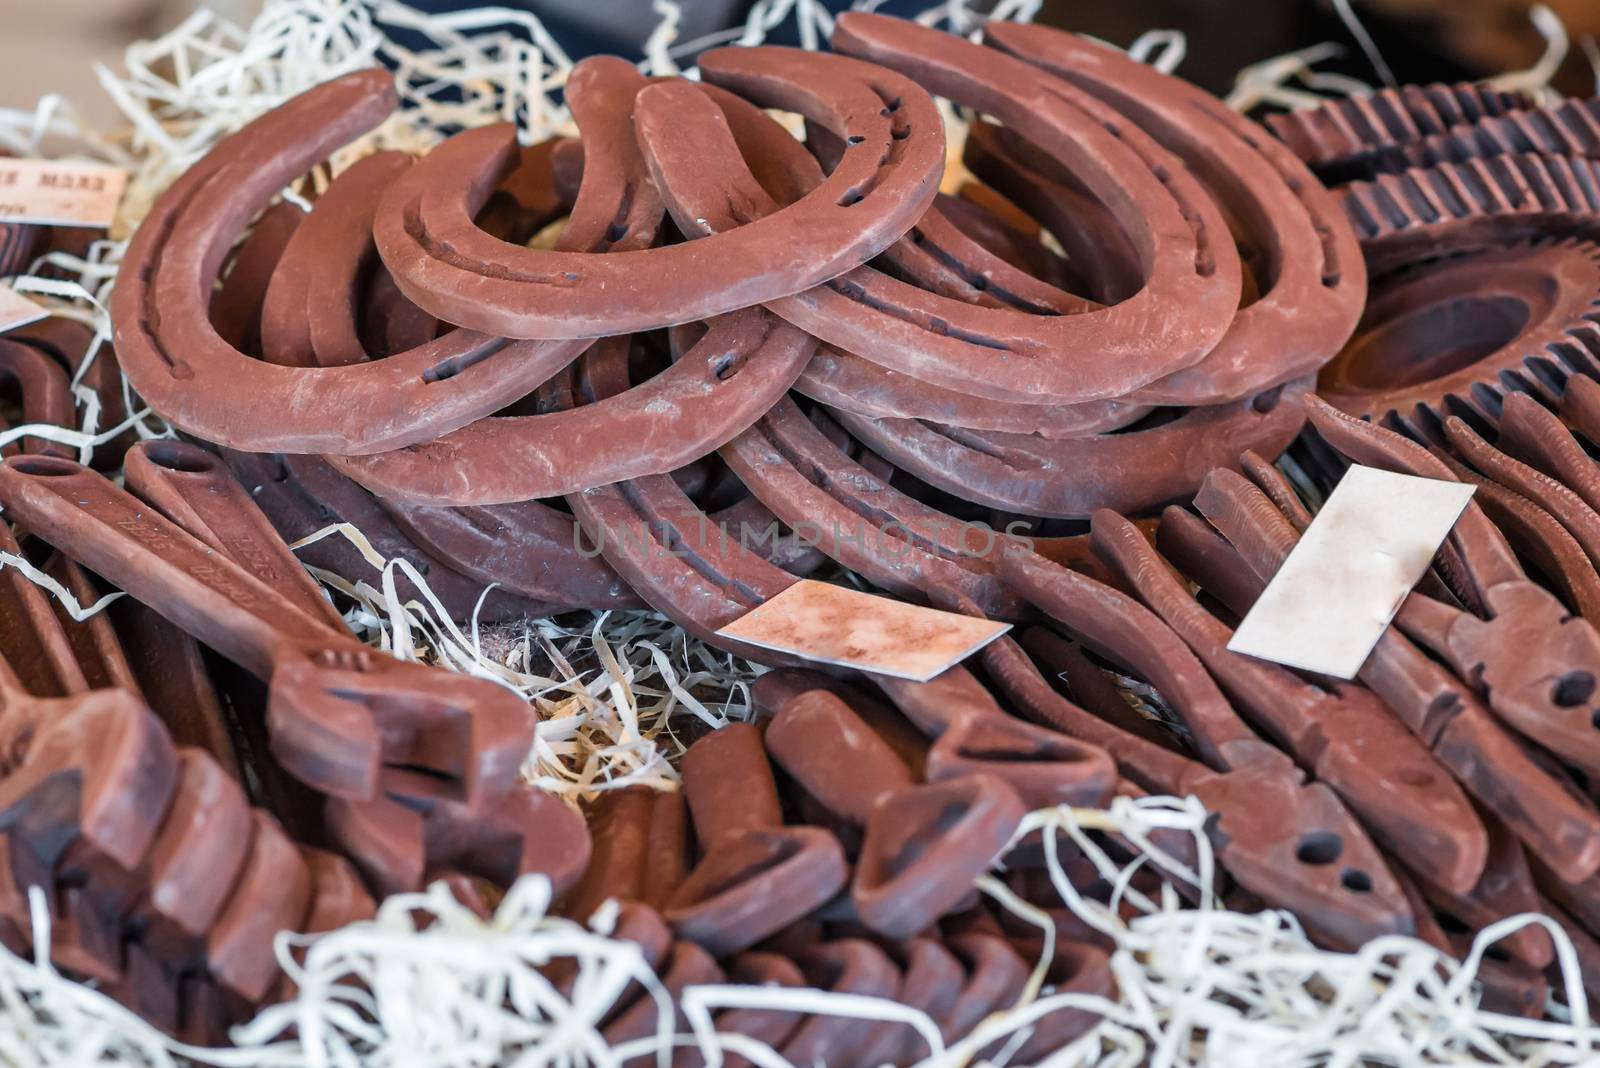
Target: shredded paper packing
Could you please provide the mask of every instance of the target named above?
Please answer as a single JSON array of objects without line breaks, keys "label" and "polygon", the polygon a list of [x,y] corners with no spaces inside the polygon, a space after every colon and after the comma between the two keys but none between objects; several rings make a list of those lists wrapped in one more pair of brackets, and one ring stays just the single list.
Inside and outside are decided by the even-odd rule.
[{"label": "shredded paper packing", "polygon": [[[1412,938],[1382,938],[1349,955],[1316,949],[1289,913],[1232,913],[1211,897],[1213,864],[1203,810],[1193,798],[1118,799],[1108,810],[1049,809],[1029,815],[1018,837],[1047,827],[1048,872],[1064,906],[1113,940],[1116,1001],[1054,991],[1041,962],[1018,1004],[947,1047],[926,1015],[886,1001],[818,992],[716,985],[689,988],[678,1005],[689,1029],[673,1034],[674,1006],[634,945],[609,938],[614,908],[580,922],[551,916],[548,882],[528,876],[484,922],[441,887],[385,900],[375,919],[312,938],[280,934],[275,953],[299,992],[235,1031],[230,1049],[196,1049],[175,1042],[91,987],[62,977],[49,963],[49,909],[32,890],[36,962],[0,951],[0,1060],[12,1065],[428,1066],[667,1064],[678,1047],[696,1047],[710,1066],[735,1053],[763,1067],[785,1063],[771,1048],[714,1029],[717,1009],[748,1005],[905,1022],[926,1040],[928,1066],[986,1063],[1007,1064],[1042,1014],[1067,1006],[1099,1013],[1101,1024],[1048,1059],[1049,1065],[1584,1064],[1599,1057],[1571,941],[1544,916],[1513,917],[1480,932],[1462,963]],[[16,155],[105,161],[130,174],[116,222],[83,258],[51,253],[11,287],[95,329],[89,358],[110,340],[106,301],[127,236],[163,189],[224,135],[314,84],[381,61],[395,71],[404,107],[332,161],[334,172],[377,147],[419,151],[461,127],[512,120],[529,142],[569,126],[557,94],[572,61],[532,14],[494,6],[435,16],[386,0],[271,0],[247,28],[201,10],[165,36],[130,47],[122,71],[97,70],[99,85],[119,107],[125,127],[113,133],[90,127],[67,98],[45,97],[30,111],[0,110],[0,147]],[[353,605],[346,618],[359,635],[389,652],[494,680],[529,699],[542,718],[526,777],[574,802],[623,785],[676,786],[674,725],[690,715],[712,726],[749,714],[748,684],[761,669],[718,651],[650,613],[583,614],[508,628],[456,627],[407,562],[382,560],[356,529],[342,524],[311,536],[348,538],[379,571],[378,584],[312,571]],[[1552,1002],[1539,1020],[1485,1011],[1474,983],[1477,964],[1497,940],[1533,923],[1549,929],[1571,1005]],[[679,4],[653,0],[657,22],[640,65],[651,73],[693,73],[694,55],[713,44],[754,44],[787,23],[806,47],[821,47],[832,18],[815,0],[757,0],[745,25],[695,40],[678,40]],[[1305,105],[1367,85],[1314,68],[1340,49],[1328,44],[1245,68],[1228,100],[1236,107]],[[124,385],[128,420],[104,427],[93,392],[76,384],[78,428],[19,426],[0,432],[0,445],[31,434],[70,445],[87,461],[98,445],[130,429],[143,439],[171,433]],[[660,1028],[654,1037],[613,1050],[597,1032],[609,1006],[634,982],[658,1001]],[[918,20],[970,35],[988,18],[1032,19],[1041,0],[946,0]],[[1120,891],[1109,906],[1078,896],[1053,851],[1058,835],[1072,841]],[[1542,7],[1533,16],[1549,47],[1536,68],[1497,79],[1499,86],[1539,92],[1568,47],[1558,20]],[[1169,71],[1183,59],[1183,36],[1156,29],[1130,46],[1135,57]],[[1048,917],[987,876],[978,889],[1045,933],[1046,960],[1055,928]],[[1199,870],[1185,870],[1150,841],[1161,829],[1194,836]],[[82,605],[23,559],[3,558],[84,618],[106,604]],[[543,977],[542,966],[565,957],[576,963],[578,979],[566,998]],[[1115,832],[1140,853],[1131,865],[1112,860],[1093,836]],[[1132,888],[1132,874],[1154,865],[1168,877],[1154,900]],[[404,602],[396,590],[404,575],[424,596]],[[954,145],[964,130],[959,116],[947,108]],[[1382,61],[1358,33],[1381,78]]]}]

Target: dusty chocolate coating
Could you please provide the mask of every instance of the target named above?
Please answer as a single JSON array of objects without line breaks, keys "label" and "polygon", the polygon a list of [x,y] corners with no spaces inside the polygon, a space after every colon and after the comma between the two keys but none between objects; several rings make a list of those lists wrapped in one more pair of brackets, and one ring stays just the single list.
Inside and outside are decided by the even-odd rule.
[{"label": "dusty chocolate coating", "polygon": [[[940,419],[958,424],[1055,436],[1071,436],[1114,428],[1136,419],[1145,409],[1114,400],[1064,406],[1034,396],[1004,402],[941,387],[889,369],[837,348],[823,345],[795,384],[800,392],[831,405],[866,414]],[[1026,279],[980,243],[966,239],[946,216],[943,197],[925,214],[914,229],[883,253],[882,267],[937,294],[978,306],[1019,309],[1034,314],[1069,314],[1099,307],[1084,299]],[[763,191],[777,204],[796,200],[822,179],[820,166],[781,125],[746,101],[714,87],[703,88],[720,109],[744,161]],[[844,150],[836,139],[814,130],[807,132],[833,160]],[[738,226],[739,218],[722,214],[697,216],[697,226]]]},{"label": "dusty chocolate coating", "polygon": [[920,599],[929,583],[948,584],[969,594],[988,611],[1008,616],[1016,612],[1016,599],[998,582],[992,557],[1018,542],[1011,534],[977,529],[912,499],[852,461],[787,400],[780,400],[758,425],[725,446],[722,455],[756,496],[792,528],[809,533],[823,552],[889,590]]},{"label": "dusty chocolate coating", "polygon": [[[403,530],[404,538],[385,520],[368,534],[412,559],[432,557],[426,566],[442,568],[435,590],[458,619],[468,617],[481,591],[451,577],[458,570],[485,585],[495,583],[502,589],[486,605],[490,614],[528,613],[534,605],[506,605],[506,593],[555,607],[613,607],[638,603],[614,572],[580,555],[574,522],[536,501],[519,502],[494,515],[484,509],[468,516],[447,508],[408,506],[382,499],[378,503]],[[279,361],[325,366],[368,359],[356,306],[379,277],[364,287],[367,277],[383,270],[377,263],[369,225],[380,194],[410,165],[409,158],[391,152],[366,159],[341,174],[323,195],[279,262],[266,310],[275,327],[267,332]],[[502,226],[515,234],[542,223],[564,207],[553,191],[549,172],[550,142],[523,151],[523,160],[491,198],[491,206],[504,206]],[[420,344],[432,333],[432,320],[402,298],[384,312],[401,320],[385,324],[389,337]],[[372,511],[347,489],[337,496],[369,516]],[[288,505],[281,492],[275,512],[283,523]],[[328,487],[331,475],[311,480]],[[498,544],[503,533],[513,535],[507,545]],[[293,529],[300,536],[317,528]]]},{"label": "dusty chocolate coating", "polygon": [[604,561],[579,550],[588,546],[572,517],[534,499],[509,504],[454,508],[442,508],[381,501],[385,511],[414,543],[433,557],[449,560],[452,568],[483,584],[496,583],[517,596],[547,603],[600,610],[639,607],[643,602]]},{"label": "dusty chocolate coating", "polygon": [[[1589,620],[1572,617],[1553,595],[1526,579],[1504,539],[1476,506],[1470,506],[1450,536],[1452,586],[1468,593],[1478,615],[1457,610],[1418,592],[1404,599],[1395,621],[1406,634],[1452,665],[1460,677],[1478,688],[1491,708],[1503,720],[1582,767],[1595,767],[1600,756],[1589,698],[1580,686],[1600,675],[1600,637]],[[1328,405],[1313,405],[1313,417],[1324,439],[1350,454],[1384,458],[1404,471],[1451,477],[1431,454],[1391,432],[1353,420]],[[1552,414],[1524,395],[1507,400],[1507,414],[1519,430],[1501,437],[1537,452],[1551,469],[1564,470],[1575,483],[1590,460]],[[1543,655],[1535,660],[1514,651],[1535,634]],[[1451,420],[1446,431],[1463,442],[1473,435],[1459,420]]]},{"label": "dusty chocolate coating", "polygon": [[[333,461],[336,466],[388,500],[430,505],[498,504],[559,495],[637,476],[675,471],[747,427],[787,389],[815,349],[810,337],[757,309],[745,309],[712,321],[708,332],[665,371],[627,391],[563,411],[486,419],[433,442],[390,454]],[[584,179],[561,241],[566,248],[604,239],[612,256],[648,255],[663,215],[634,140],[630,120],[634,95],[647,82],[630,67],[606,64],[568,86],[568,100],[586,140]],[[613,447],[619,426],[640,438],[641,446],[625,451]],[[626,333],[601,343],[628,349]]]},{"label": "dusty chocolate coating", "polygon": [[1506,397],[1502,408],[1497,445],[1503,451],[1531,465],[1576,492],[1592,510],[1600,506],[1600,469],[1580,442],[1557,415],[1527,394],[1513,394]]},{"label": "dusty chocolate coating", "polygon": [[774,761],[804,790],[834,814],[860,827],[867,824],[877,804],[913,785],[913,773],[889,745],[842,699],[824,690],[810,690],[784,703],[765,729],[765,746]]},{"label": "dusty chocolate coating", "polygon": [[926,776],[931,783],[974,774],[986,774],[1005,779],[1030,810],[1058,805],[1093,806],[1108,803],[1113,794],[1116,780],[1115,764],[1103,750],[1015,718],[973,713],[958,716],[927,753]]},{"label": "dusty chocolate coating", "polygon": [[[122,424],[128,415],[124,394],[124,385],[115,352],[109,342],[93,344],[93,331],[84,323],[58,316],[52,316],[6,333],[6,339],[29,345],[54,359],[78,385],[93,390],[100,403],[97,431],[104,431]],[[118,437],[95,447],[92,463],[98,470],[113,471],[119,467],[124,453],[138,438],[130,429]],[[79,420],[72,419],[69,424],[77,427]]]},{"label": "dusty chocolate coating", "polygon": [[1066,405],[1038,404],[993,400],[934,385],[823,344],[794,384],[794,390],[833,408],[874,419],[916,419],[968,427],[1038,435],[1045,438],[1073,437],[1117,429],[1140,418],[1149,408],[1113,400]]},{"label": "dusty chocolate coating", "polygon": [[[880,948],[865,939],[851,938],[811,946],[794,955],[811,988],[895,1000],[901,977],[892,960]],[[887,1027],[880,1021],[812,1015],[793,1034],[779,1052],[789,1062],[799,1064],[863,1065],[857,1058]]]},{"label": "dusty chocolate coating", "polygon": [[[759,309],[749,309],[712,321],[708,334],[666,371],[631,389],[562,412],[486,419],[430,443],[387,454],[333,459],[338,469],[386,498],[416,504],[444,506],[505,503],[566,494],[635,477],[670,473],[744,430],[783,395],[815,349],[810,337]],[[620,427],[639,436],[639,445],[626,451],[613,447]],[[599,347],[620,347],[625,356],[629,338],[603,339]]]},{"label": "dusty chocolate coating", "polygon": [[898,791],[880,801],[869,815],[850,895],[862,924],[890,938],[905,938],[929,927],[937,918],[957,908],[967,897],[974,881],[991,867],[1027,811],[1016,791],[1000,777],[977,772]]},{"label": "dusty chocolate coating", "polygon": [[[462,573],[412,540],[373,496],[335,471],[320,458],[249,454],[222,450],[223,461],[246,488],[284,540],[299,540],[335,523],[350,522],[363,532],[372,546],[385,560],[406,560],[416,568],[451,619],[490,622],[542,615],[561,608],[561,603],[529,599],[512,589],[486,590],[488,582]],[[296,550],[296,556],[307,563],[347,578],[364,580],[376,588],[382,587],[382,574],[346,538],[336,534]],[[405,599],[430,603],[404,573],[396,573],[397,592]]]},{"label": "dusty chocolate coating", "polygon": [[1464,250],[1499,247],[1529,239],[1565,235],[1593,237],[1600,225],[1600,173],[1593,160],[1567,155],[1516,153],[1411,168],[1342,186],[1337,194],[1361,241],[1362,251],[1374,273]]},{"label": "dusty chocolate coating", "polygon": [[439,871],[450,871],[481,879],[503,891],[525,874],[542,874],[550,880],[553,894],[559,897],[577,884],[591,856],[591,837],[583,818],[556,796],[525,783],[517,783],[507,794],[488,805],[471,806],[450,802],[435,802],[416,807],[385,798],[354,802],[331,797],[325,810],[329,836],[360,870],[368,885],[381,895],[420,890]]},{"label": "dusty chocolate coating", "polygon": [[[15,568],[0,568],[0,646],[6,666],[2,677],[15,681],[15,687],[37,697],[58,697],[85,692],[89,687],[71,645],[56,622],[50,595]],[[0,550],[20,557],[22,553],[9,525],[0,522]]]},{"label": "dusty chocolate coating", "polygon": [[111,617],[124,650],[138,678],[139,690],[162,719],[177,745],[203,749],[236,778],[242,778],[238,753],[216,686],[209,675],[200,646],[192,637],[171,626],[151,609],[125,597],[108,606],[107,614]]},{"label": "dusty chocolate coating", "polygon": [[[1470,427],[1457,417],[1445,420],[1443,430],[1450,444],[1467,463],[1498,485],[1523,496],[1554,517],[1584,548],[1593,561],[1600,550],[1600,518],[1575,491],[1545,474],[1490,445]],[[1486,500],[1483,507],[1488,512],[1490,506]]]},{"label": "dusty chocolate coating", "polygon": [[1566,501],[1576,519],[1571,530],[1546,506],[1548,499],[1536,500],[1475,471],[1451,456],[1441,455],[1457,479],[1475,484],[1474,500],[1500,529],[1520,559],[1553,584],[1567,605],[1587,619],[1600,619],[1600,575],[1594,562],[1600,558],[1600,516],[1585,508],[1574,493]]},{"label": "dusty chocolate coating", "polygon": [[339,366],[360,362],[368,358],[358,328],[362,283],[377,260],[370,233],[379,198],[412,164],[409,154],[388,150],[359,159],[331,182],[289,238],[273,267],[262,302],[260,328],[262,357],[272,363],[298,367]]},{"label": "dusty chocolate coating", "polygon": [[906,472],[964,499],[1007,511],[1036,516],[1083,518],[1104,507],[1137,515],[1189,496],[1209,469],[1236,464],[1240,453],[1248,449],[1274,458],[1293,441],[1303,423],[1302,399],[1310,383],[1298,382],[1228,404],[1188,410],[1172,421],[1144,429],[1057,440],[931,424],[913,420],[875,420],[845,412],[837,413],[846,428]]},{"label": "dusty chocolate coating", "polygon": [[1078,289],[1105,304],[1116,304],[1131,297],[1143,287],[1145,268],[1131,238],[1099,197],[1084,184],[1079,175],[1052,154],[1008,127],[981,118],[969,124],[967,139],[963,148],[963,163],[992,190],[1055,239],[1077,271]]},{"label": "dusty chocolate coating", "polygon": [[1198,364],[1134,391],[1131,400],[1160,404],[1213,404],[1235,399],[1312,373],[1336,353],[1354,329],[1365,301],[1366,273],[1350,224],[1339,216],[1336,202],[1302,163],[1268,137],[1266,131],[1193,86],[1091,41],[1045,26],[996,22],[985,29],[985,42],[1040,67],[1103,100],[1175,154],[1195,173],[1234,224],[1242,257],[1251,257],[1257,296],[1240,307],[1228,331]]},{"label": "dusty chocolate coating", "polygon": [[335,633],[343,635],[349,631],[344,620],[259,509],[243,486],[230,475],[222,461],[214,454],[189,443],[160,439],[141,443],[129,451],[124,466],[124,483],[130,492],[147,501],[190,534],[229,557]]},{"label": "dusty chocolate coating", "polygon": [[[711,317],[809,288],[865,262],[906,231],[932,200],[943,161],[943,129],[932,100],[912,83],[890,72],[840,56],[764,47],[717,49],[700,56],[701,77],[769,106],[791,107],[846,141],[859,137],[834,172],[804,198],[780,211],[758,203],[736,232],[635,254],[603,252],[595,256],[523,248],[492,238],[472,222],[485,187],[482,175],[495,172],[513,143],[509,126],[480,128],[458,135],[429,154],[415,169],[417,182],[391,192],[380,209],[375,229],[380,254],[402,288],[416,303],[449,321],[519,337],[587,337],[644,330]],[[701,135],[679,109],[700,92],[688,83],[663,83],[640,91],[634,113],[641,139],[668,138],[699,157],[698,170],[713,181],[724,163],[696,149]],[[585,146],[585,181],[595,169],[592,144]],[[905,110],[898,116],[882,114],[892,98]],[[589,60],[592,70],[622,60]],[[641,185],[649,183],[642,167],[635,176]]]},{"label": "dusty chocolate coating", "polygon": [[1042,240],[1042,228],[996,192],[980,184],[969,181],[963,183],[956,196],[941,193],[935,203],[953,226],[987,252],[1034,278],[1074,294],[1083,289],[1076,267]]},{"label": "dusty chocolate coating", "polygon": [[[90,689],[120,688],[143,698],[136,676],[109,617],[103,613],[97,613],[80,622],[73,620],[65,605],[52,599],[56,616],[72,647]],[[59,553],[53,553],[44,565],[44,572],[57,581],[82,605],[94,604],[103,591],[80,566]]]},{"label": "dusty chocolate coating", "polygon": [[262,353],[261,332],[263,307],[272,274],[297,229],[306,217],[306,212],[297,204],[281,201],[265,209],[228,260],[220,283],[210,301],[209,312],[214,328],[226,343],[247,354],[259,357]]},{"label": "dusty chocolate coating", "polygon": [[788,826],[743,832],[722,841],[696,865],[668,902],[665,914],[677,933],[719,955],[750,947],[826,904],[847,884],[849,869],[837,838],[818,827]]}]

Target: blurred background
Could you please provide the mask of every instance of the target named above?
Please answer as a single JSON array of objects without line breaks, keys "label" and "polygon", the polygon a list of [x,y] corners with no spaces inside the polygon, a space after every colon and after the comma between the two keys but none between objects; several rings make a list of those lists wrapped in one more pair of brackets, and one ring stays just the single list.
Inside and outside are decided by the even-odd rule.
[{"label": "blurred background", "polygon": [[[1146,29],[1178,29],[1188,36],[1188,55],[1179,72],[1215,92],[1225,92],[1241,66],[1326,40],[1351,45],[1351,38],[1328,0],[1046,0],[1040,19],[1125,46]],[[112,109],[97,90],[92,71],[94,61],[118,64],[125,43],[168,28],[195,10],[196,0],[0,0],[0,106],[29,107],[44,93],[67,93],[94,117],[110,121]],[[1520,0],[1350,0],[1400,82],[1468,78],[1531,66],[1545,45],[1530,21],[1530,3]],[[495,6],[527,9],[539,14],[572,52],[610,51],[633,55],[656,19],[649,0],[496,0]],[[1584,36],[1600,36],[1600,0],[1545,0],[1571,35],[1573,46],[1556,82],[1567,93],[1593,95],[1596,79],[1584,47]],[[682,40],[743,21],[752,0],[683,0]],[[1373,82],[1376,78],[1358,48],[1350,47],[1345,58],[1327,66]],[[236,19],[249,19],[260,0],[210,0],[209,7]],[[935,0],[889,0],[879,10],[915,13]],[[415,6],[437,11],[490,0],[417,0]],[[845,7],[848,0],[830,0],[829,6]]]}]

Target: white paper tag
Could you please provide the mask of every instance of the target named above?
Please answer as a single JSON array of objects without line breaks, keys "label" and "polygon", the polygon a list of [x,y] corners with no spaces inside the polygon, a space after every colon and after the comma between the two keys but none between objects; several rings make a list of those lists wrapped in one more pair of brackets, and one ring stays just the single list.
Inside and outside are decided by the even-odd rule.
[{"label": "white paper tag", "polygon": [[46,308],[18,293],[8,286],[0,283],[0,333],[35,322],[48,316],[49,312]]},{"label": "white paper tag", "polygon": [[122,169],[102,163],[0,157],[0,221],[51,225],[108,228],[114,220],[127,177]]},{"label": "white paper tag", "polygon": [[720,636],[819,662],[921,682],[930,680],[1010,629],[1010,624],[941,611],[812,580],[801,580],[717,632]]},{"label": "white paper tag", "polygon": [[1426,572],[1438,548],[1472,498],[1473,485],[1416,477],[1355,465],[1349,469],[1234,634],[1228,650],[1341,679],[1354,678],[1414,585]]}]

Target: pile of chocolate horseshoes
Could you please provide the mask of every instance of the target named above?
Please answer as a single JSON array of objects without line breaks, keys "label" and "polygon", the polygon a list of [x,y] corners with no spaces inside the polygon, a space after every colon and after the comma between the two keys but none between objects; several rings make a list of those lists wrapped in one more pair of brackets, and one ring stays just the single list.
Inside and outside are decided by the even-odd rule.
[{"label": "pile of chocolate horseshoes", "polygon": [[[993,24],[981,44],[882,16],[845,15],[826,55],[763,47],[708,52],[698,81],[649,79],[614,58],[578,63],[565,91],[580,137],[520,147],[510,125],[462,131],[421,158],[381,151],[350,165],[303,211],[277,194],[390,113],[396,96],[384,72],[353,73],[295,98],[225,141],[170,188],[135,234],[114,292],[115,355],[137,394],[189,438],[110,450],[122,487],[31,437],[0,468],[0,505],[70,589],[94,592],[93,574],[133,595],[109,617],[64,621],[30,581],[0,569],[1,938],[28,949],[27,887],[45,887],[55,922],[52,956],[172,1033],[207,1042],[287,987],[270,953],[277,930],[321,931],[370,915],[377,899],[440,879],[484,911],[518,875],[545,874],[569,917],[622,900],[616,936],[637,942],[670,991],[723,980],[871,994],[925,1010],[949,1041],[1021,998],[1044,941],[972,888],[999,860],[1009,889],[1056,921],[1050,989],[1113,995],[1108,939],[1060,907],[1037,840],[1011,841],[1027,810],[1147,794],[1193,794],[1205,803],[1230,905],[1289,909],[1319,944],[1348,949],[1400,932],[1460,954],[1474,929],[1527,910],[1555,916],[1600,982],[1600,697],[1600,361],[1600,108],[1460,87],[1405,88],[1253,123],[1198,90],[1103,47],[1044,27]],[[384,556],[411,559],[452,615],[513,619],[584,609],[651,607],[704,639],[772,667],[755,686],[756,720],[705,734],[682,757],[683,791],[604,793],[582,817],[517,778],[533,731],[529,710],[496,686],[393,660],[358,643],[284,543],[339,521],[355,524]],[[1474,503],[1354,683],[1315,679],[1225,651],[1228,635],[1310,521],[1311,506],[1351,462],[1476,484]],[[827,674],[715,635],[751,608],[831,563],[898,597],[1017,622],[1020,630],[928,684]],[[794,1063],[906,1064],[928,1052],[906,1024],[726,1009],[717,1026],[761,1039]],[[71,423],[69,324],[51,319],[0,340],[0,368],[28,423]],[[1490,1005],[1542,1012],[1553,946],[1529,928],[1479,971]],[[1092,1013],[1063,1009],[1039,1019],[1011,1062],[1035,1061],[1095,1023]],[[971,111],[958,194],[939,193],[947,147],[935,95]],[[651,1033],[656,1009],[634,985],[601,1025],[612,1044]],[[1109,900],[1115,890],[1065,839],[1057,843],[1080,894]],[[267,684],[214,686],[196,639]],[[299,554],[343,575],[368,565],[332,538]],[[1133,710],[1129,677],[1159,693],[1164,722]],[[91,384],[123,403],[107,360]],[[802,142],[764,108],[800,114]],[[9,231],[0,254],[39,238]]]}]

